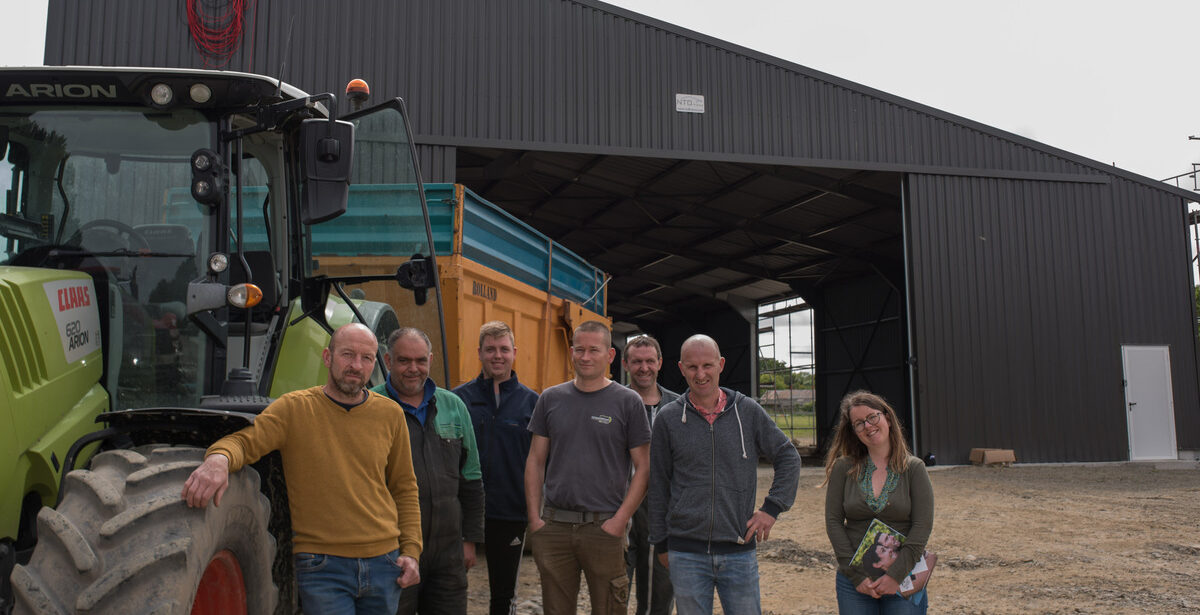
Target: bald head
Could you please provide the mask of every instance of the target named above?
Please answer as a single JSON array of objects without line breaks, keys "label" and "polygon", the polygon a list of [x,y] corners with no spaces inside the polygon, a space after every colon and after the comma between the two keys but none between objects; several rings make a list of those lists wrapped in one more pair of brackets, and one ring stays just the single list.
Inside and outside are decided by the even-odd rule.
[{"label": "bald head", "polygon": [[694,403],[705,404],[715,404],[719,398],[720,392],[719,388],[720,376],[726,360],[721,357],[717,343],[710,336],[699,334],[688,338],[681,346],[679,366],[681,373],[688,384],[688,394]]},{"label": "bald head", "polygon": [[681,346],[681,356],[691,348],[699,349],[704,348],[709,349],[718,356],[720,356],[719,346],[715,340],[709,336],[702,334],[696,334],[686,339]]},{"label": "bald head", "polygon": [[335,350],[338,345],[344,341],[352,339],[356,340],[371,340],[377,342],[375,335],[369,328],[360,323],[351,323],[342,326],[335,330],[331,336],[328,346],[329,351]]}]

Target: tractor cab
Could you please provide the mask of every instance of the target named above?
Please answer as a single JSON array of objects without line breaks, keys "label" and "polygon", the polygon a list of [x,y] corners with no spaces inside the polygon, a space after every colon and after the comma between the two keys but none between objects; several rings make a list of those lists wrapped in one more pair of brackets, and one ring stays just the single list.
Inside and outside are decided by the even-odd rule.
[{"label": "tractor cab", "polygon": [[[0,217],[0,266],[84,272],[91,279],[45,287],[69,363],[84,356],[103,362],[101,384],[112,410],[201,407],[203,398],[220,395],[232,373],[236,391],[267,397],[325,381],[319,350],[333,327],[359,319],[383,337],[399,325],[396,311],[431,327],[430,336],[440,338],[437,300],[424,296],[433,284],[431,238],[402,104],[397,100],[338,120],[334,96],[310,96],[266,77],[228,72],[146,69],[43,68],[4,71],[0,89],[0,189],[5,198]],[[338,219],[346,212],[352,183],[358,196],[370,197],[371,186],[385,185],[397,204],[394,215],[382,220]],[[357,286],[375,279],[417,289],[372,301]],[[370,233],[377,243],[365,252],[355,239],[363,224],[394,226],[396,233]],[[353,275],[347,275],[343,254],[354,254]]]}]

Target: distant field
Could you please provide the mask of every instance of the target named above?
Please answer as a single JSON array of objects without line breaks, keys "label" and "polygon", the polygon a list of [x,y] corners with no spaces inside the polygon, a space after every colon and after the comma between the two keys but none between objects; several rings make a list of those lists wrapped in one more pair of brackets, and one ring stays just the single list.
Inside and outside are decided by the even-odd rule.
[{"label": "distant field", "polygon": [[775,422],[785,434],[799,445],[815,446],[816,442],[815,421],[815,415],[811,413],[795,412],[797,413],[771,413]]}]

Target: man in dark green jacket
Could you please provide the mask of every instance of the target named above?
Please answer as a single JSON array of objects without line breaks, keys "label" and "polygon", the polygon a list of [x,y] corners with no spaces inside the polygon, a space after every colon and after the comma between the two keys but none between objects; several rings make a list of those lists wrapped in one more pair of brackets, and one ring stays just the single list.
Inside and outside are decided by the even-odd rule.
[{"label": "man in dark green jacket", "polygon": [[385,361],[388,371],[386,382],[373,390],[398,402],[405,411],[419,493],[422,532],[425,546],[419,564],[421,583],[402,594],[398,615],[466,615],[467,571],[475,562],[475,543],[483,541],[484,499],[478,451],[469,413],[459,397],[435,385],[428,375],[432,356],[432,345],[424,332],[414,328],[401,328],[388,337]]}]

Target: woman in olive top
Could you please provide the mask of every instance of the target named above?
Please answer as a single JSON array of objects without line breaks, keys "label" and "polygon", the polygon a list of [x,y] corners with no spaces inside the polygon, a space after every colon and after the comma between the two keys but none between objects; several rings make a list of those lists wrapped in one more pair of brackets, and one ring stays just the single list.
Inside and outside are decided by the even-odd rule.
[{"label": "woman in olive top", "polygon": [[[933,492],[924,463],[910,454],[897,414],[883,398],[865,391],[857,391],[845,396],[840,405],[840,418],[825,463],[827,491],[825,510],[827,532],[839,564],[836,582],[837,599],[840,614],[925,614],[928,596],[922,591],[906,599],[898,594],[899,584],[921,558],[932,529],[934,508]],[[873,581],[860,570],[851,567],[850,562],[873,519],[878,519],[907,537],[885,574]]]}]

